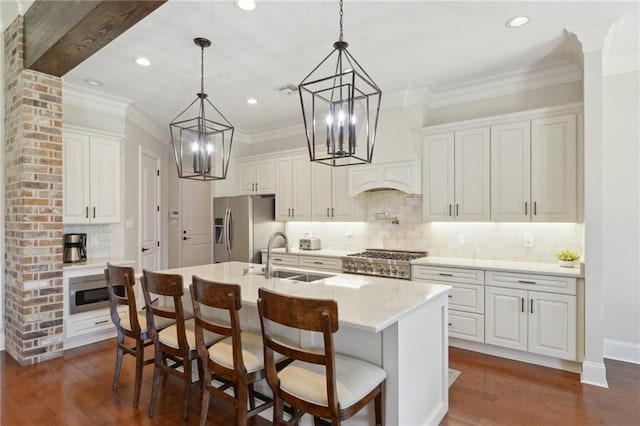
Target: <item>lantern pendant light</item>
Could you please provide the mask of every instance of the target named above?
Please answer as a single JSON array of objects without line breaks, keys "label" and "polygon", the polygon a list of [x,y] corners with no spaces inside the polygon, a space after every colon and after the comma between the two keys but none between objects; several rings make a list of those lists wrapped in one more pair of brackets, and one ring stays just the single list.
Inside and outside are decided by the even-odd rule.
[{"label": "lantern pendant light", "polygon": [[204,49],[212,44],[207,38],[195,38],[194,43],[201,48],[201,89],[195,100],[170,123],[170,131],[179,178],[207,181],[226,179],[234,132],[234,128],[219,110],[212,104],[204,90]]},{"label": "lantern pendant light", "polygon": [[[298,86],[310,160],[333,166],[344,166],[371,163],[372,159],[382,93],[380,89],[348,51],[348,43],[343,40],[343,1],[340,0],[339,40],[333,44],[334,48],[324,60],[306,76]],[[333,56],[335,61],[329,61]]]}]

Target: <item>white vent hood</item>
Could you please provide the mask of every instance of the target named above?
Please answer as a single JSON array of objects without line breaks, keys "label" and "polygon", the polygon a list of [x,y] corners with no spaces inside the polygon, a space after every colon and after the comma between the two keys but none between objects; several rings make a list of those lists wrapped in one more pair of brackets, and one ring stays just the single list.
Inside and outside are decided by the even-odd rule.
[{"label": "white vent hood", "polygon": [[411,161],[406,161],[364,166],[354,166],[349,168],[348,173],[349,196],[356,196],[361,193],[366,191],[388,189],[393,189],[412,194],[421,194],[421,164],[420,160],[413,160]]}]

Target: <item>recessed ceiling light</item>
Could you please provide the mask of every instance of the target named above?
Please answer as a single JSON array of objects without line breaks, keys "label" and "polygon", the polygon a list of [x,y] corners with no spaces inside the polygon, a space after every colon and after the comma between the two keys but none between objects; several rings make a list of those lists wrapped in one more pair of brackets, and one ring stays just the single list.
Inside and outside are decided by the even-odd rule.
[{"label": "recessed ceiling light", "polygon": [[148,59],[144,57],[139,57],[135,59],[135,61],[138,65],[147,67],[151,65],[151,61]]},{"label": "recessed ceiling light", "polygon": [[255,1],[253,0],[237,0],[236,3],[237,7],[245,11],[251,11],[255,9],[256,5]]},{"label": "recessed ceiling light", "polygon": [[529,22],[529,18],[525,16],[516,16],[511,18],[506,21],[505,26],[509,28],[515,28],[520,27],[525,25]]},{"label": "recessed ceiling light", "polygon": [[88,78],[84,80],[85,83],[92,86],[97,86],[97,87],[105,85],[104,84],[103,82]]},{"label": "recessed ceiling light", "polygon": [[246,100],[247,104],[254,105],[258,103],[257,99],[253,98],[249,98]]}]

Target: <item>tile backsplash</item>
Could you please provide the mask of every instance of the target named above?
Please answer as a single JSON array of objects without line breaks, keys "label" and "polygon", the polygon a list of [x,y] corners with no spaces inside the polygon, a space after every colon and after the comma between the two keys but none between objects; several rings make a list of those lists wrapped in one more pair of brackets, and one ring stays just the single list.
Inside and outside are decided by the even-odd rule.
[{"label": "tile backsplash", "polygon": [[[323,249],[355,251],[367,248],[401,249],[408,250],[427,250],[433,256],[456,257],[550,263],[556,263],[555,253],[560,250],[571,250],[583,254],[583,225],[574,223],[506,223],[488,222],[484,223],[426,222],[421,221],[422,196],[405,194],[398,191],[376,191],[359,195],[364,198],[365,218],[366,222],[288,222],[286,228],[291,244],[296,245],[298,240],[308,232],[321,239]],[[389,219],[376,220],[376,213],[387,212],[389,217],[397,217],[400,224],[392,224]],[[529,248],[525,246],[525,240],[531,243]]]},{"label": "tile backsplash", "polygon": [[87,257],[90,259],[95,258],[112,257],[112,248],[113,236],[112,225],[108,224],[101,224],[99,225],[64,225],[63,229],[63,233],[87,233]]}]

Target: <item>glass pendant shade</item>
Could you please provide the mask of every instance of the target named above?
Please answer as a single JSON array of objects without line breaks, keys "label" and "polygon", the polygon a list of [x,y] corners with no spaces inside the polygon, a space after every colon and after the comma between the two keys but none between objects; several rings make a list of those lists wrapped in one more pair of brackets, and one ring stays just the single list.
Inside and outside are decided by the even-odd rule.
[{"label": "glass pendant shade", "polygon": [[344,166],[371,163],[372,159],[382,92],[347,50],[348,44],[342,40],[334,43],[334,50],[298,85],[306,136],[311,160],[333,166]]},{"label": "glass pendant shade", "polygon": [[[179,178],[208,181],[226,179],[234,132],[234,128],[219,110],[210,102],[206,93],[202,90],[194,101],[170,123],[170,131]],[[211,43],[205,39],[197,39],[193,41],[203,49]]]}]

